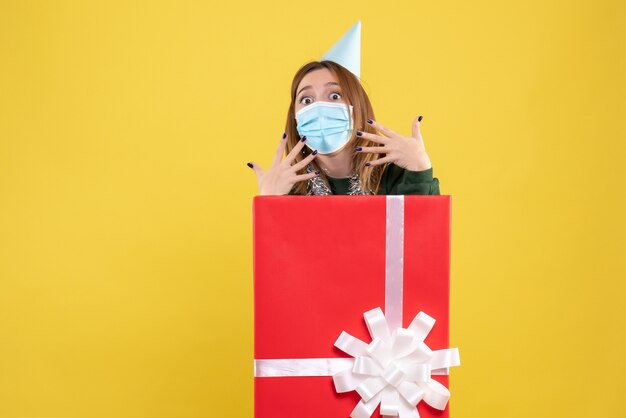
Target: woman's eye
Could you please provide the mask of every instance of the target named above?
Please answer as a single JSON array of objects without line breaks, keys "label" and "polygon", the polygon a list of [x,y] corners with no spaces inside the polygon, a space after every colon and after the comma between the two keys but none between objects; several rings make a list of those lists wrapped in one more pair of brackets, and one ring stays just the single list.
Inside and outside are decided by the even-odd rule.
[{"label": "woman's eye", "polygon": [[332,99],[337,100],[342,97],[341,94],[342,93],[335,92],[331,94],[331,98],[334,98]]},{"label": "woman's eye", "polygon": [[307,97],[303,97],[300,101],[300,103],[306,105],[311,103],[312,101],[312,99],[310,97],[306,96]]}]

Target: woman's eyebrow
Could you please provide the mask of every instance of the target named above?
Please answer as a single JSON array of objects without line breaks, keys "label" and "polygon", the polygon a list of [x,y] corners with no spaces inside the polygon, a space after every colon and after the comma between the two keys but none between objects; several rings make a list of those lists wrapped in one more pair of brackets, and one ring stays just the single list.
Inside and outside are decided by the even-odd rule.
[{"label": "woman's eyebrow", "polygon": [[[306,86],[301,89],[300,90],[297,94],[296,96],[299,96],[301,92],[307,89],[309,89],[313,87],[310,85],[308,86]],[[339,86],[339,84],[335,82],[327,82],[324,86],[326,87],[332,85]]]}]

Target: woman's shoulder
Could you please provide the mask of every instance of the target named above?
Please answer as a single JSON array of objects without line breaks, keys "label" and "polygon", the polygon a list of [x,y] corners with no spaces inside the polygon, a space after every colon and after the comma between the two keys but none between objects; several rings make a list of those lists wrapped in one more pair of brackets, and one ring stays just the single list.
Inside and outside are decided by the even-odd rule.
[{"label": "woman's shoulder", "polygon": [[393,163],[389,163],[391,164],[387,164],[382,174],[381,181],[389,181],[393,183],[407,176],[409,180],[420,182],[425,182],[433,180],[433,171],[432,167],[424,170],[418,171],[414,171],[408,170]]},{"label": "woman's shoulder", "polygon": [[380,188],[378,194],[420,195],[435,194],[439,194],[439,188],[438,179],[433,177],[433,171],[432,167],[428,169],[419,171],[411,171],[391,163],[387,165],[381,177]]}]

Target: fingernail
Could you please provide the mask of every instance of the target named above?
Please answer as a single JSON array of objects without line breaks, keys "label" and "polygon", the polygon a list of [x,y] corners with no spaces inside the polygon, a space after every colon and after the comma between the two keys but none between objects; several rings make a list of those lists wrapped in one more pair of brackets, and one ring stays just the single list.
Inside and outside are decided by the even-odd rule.
[{"label": "fingernail", "polygon": [[312,155],[316,155],[318,152],[319,151],[315,150],[312,152]]},{"label": "fingernail", "polygon": [[301,140],[303,142],[307,141],[306,140],[306,136],[303,136]]},{"label": "fingernail", "polygon": [[358,146],[356,147],[356,151],[361,151],[362,149],[362,147]]},{"label": "fingernail", "polygon": [[365,163],[365,166],[369,166],[368,167],[372,165],[368,162],[369,163]]},{"label": "fingernail", "polygon": [[247,164],[248,167],[253,168],[253,164],[249,162]]},{"label": "fingernail", "polygon": [[362,136],[362,132],[361,131],[357,131],[356,134],[356,136]]},{"label": "fingernail", "polygon": [[373,122],[373,120],[369,119],[368,118],[367,123],[372,124]]},{"label": "fingernail", "polygon": [[283,139],[285,139],[287,135],[285,134],[287,133],[283,133],[282,138]]},{"label": "fingernail", "polygon": [[320,171],[315,171],[315,173],[318,177],[320,175]]},{"label": "fingernail", "polygon": [[423,116],[420,115],[418,118],[418,122],[422,122],[421,121],[423,117]]}]

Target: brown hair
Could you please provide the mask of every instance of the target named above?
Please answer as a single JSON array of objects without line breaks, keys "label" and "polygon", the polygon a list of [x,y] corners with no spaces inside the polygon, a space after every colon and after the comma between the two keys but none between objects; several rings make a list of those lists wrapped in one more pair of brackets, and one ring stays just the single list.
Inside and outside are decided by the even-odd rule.
[{"label": "brown hair", "polygon": [[[367,119],[375,120],[374,112],[369,99],[358,78],[343,66],[331,61],[312,61],[301,67],[295,74],[291,87],[291,103],[288,111],[285,131],[287,135],[286,153],[290,152],[300,139],[295,118],[295,103],[298,86],[306,74],[312,71],[325,68],[331,71],[337,79],[342,91],[343,98],[353,107],[354,129],[350,138],[345,146],[354,149],[356,144],[356,130],[375,134],[377,133],[371,125],[366,123]],[[359,175],[362,191],[377,194],[379,189],[381,176],[386,164],[370,167],[365,166],[365,164],[378,158],[378,154],[354,152],[352,160],[353,168]],[[301,181],[294,185],[295,193],[303,195],[307,194],[307,181]],[[359,138],[359,146],[368,147],[374,147],[379,145],[371,140]],[[296,156],[296,162],[300,161],[310,154],[311,150],[304,146],[303,152]],[[314,159],[311,163],[315,169],[320,170]],[[298,174],[307,173],[303,168]],[[325,177],[325,173],[321,173],[320,177]]]}]

